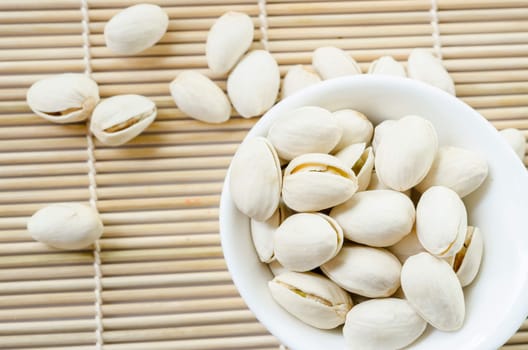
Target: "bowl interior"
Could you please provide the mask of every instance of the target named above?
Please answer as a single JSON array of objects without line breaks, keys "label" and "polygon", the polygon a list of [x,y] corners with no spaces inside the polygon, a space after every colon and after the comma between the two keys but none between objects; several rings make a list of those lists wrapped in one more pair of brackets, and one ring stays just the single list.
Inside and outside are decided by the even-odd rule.
[{"label": "bowl interior", "polygon": [[[288,111],[301,106],[314,105],[333,110],[349,108],[362,112],[375,124],[387,119],[396,119],[409,114],[419,115],[433,122],[438,134],[440,145],[453,145],[477,151],[487,159],[489,166],[489,176],[481,188],[464,199],[469,214],[468,223],[480,228],[484,237],[484,257],[479,274],[473,284],[465,289],[466,303],[466,319],[463,328],[457,332],[445,333],[428,328],[428,334],[412,345],[411,349],[497,349],[516,331],[528,313],[528,193],[528,178],[525,168],[494,128],[480,115],[461,101],[440,90],[409,79],[364,75],[330,80],[304,90],[277,104],[254,126],[247,137],[265,136],[272,122]],[[273,277],[266,264],[260,263],[252,245],[248,219],[236,209],[231,199],[228,186],[224,184],[220,212],[221,240],[227,264],[239,292],[259,320],[288,347],[301,350],[344,349],[344,342],[340,328],[332,331],[322,331],[306,325],[289,314],[273,301],[266,285]]]}]

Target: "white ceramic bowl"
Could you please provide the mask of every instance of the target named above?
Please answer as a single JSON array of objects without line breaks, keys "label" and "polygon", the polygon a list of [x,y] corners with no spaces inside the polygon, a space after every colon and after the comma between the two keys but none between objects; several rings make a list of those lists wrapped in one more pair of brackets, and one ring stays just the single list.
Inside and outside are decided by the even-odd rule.
[{"label": "white ceramic bowl", "polygon": [[[466,318],[463,328],[456,332],[446,333],[429,329],[410,349],[455,349],[474,350],[497,349],[513,335],[528,314],[528,177],[526,169],[493,127],[481,115],[459,100],[440,90],[409,79],[367,75],[362,75],[329,80],[306,89],[282,101],[266,113],[248,134],[248,138],[266,134],[271,124],[285,112],[300,106],[311,105],[321,106],[331,110],[350,108],[361,111],[375,124],[386,119],[396,119],[409,114],[416,114],[430,120],[436,128],[440,144],[458,146],[477,151],[486,157],[489,165],[489,175],[483,186],[477,191],[464,199],[468,209],[470,224],[480,227],[484,237],[485,249],[483,261],[478,277],[470,287],[465,289],[466,303]],[[291,350],[345,349],[341,328],[331,331],[322,331],[306,325],[289,314],[273,301],[266,284],[273,277],[267,266],[259,262],[251,241],[248,218],[239,212],[232,202],[226,177],[220,205],[220,222],[221,240],[225,258],[235,284],[246,303],[260,321]]]}]

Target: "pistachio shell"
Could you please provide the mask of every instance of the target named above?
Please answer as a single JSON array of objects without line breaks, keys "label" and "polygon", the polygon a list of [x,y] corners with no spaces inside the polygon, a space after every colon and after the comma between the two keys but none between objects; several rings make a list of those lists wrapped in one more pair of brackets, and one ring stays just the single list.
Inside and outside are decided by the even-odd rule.
[{"label": "pistachio shell", "polygon": [[315,73],[308,69],[304,66],[300,65],[295,65],[288,70],[283,80],[282,87],[281,96],[283,99],[309,86],[317,83],[321,81],[320,77]]},{"label": "pistachio shell", "polygon": [[397,290],[400,285],[400,275],[401,265],[397,258],[385,249],[369,247],[357,245],[344,245],[338,255],[334,258],[321,266],[321,270],[333,281],[347,291],[360,295],[373,298],[383,297],[387,297],[391,295]]},{"label": "pistachio shell", "polygon": [[433,186],[439,185],[447,187],[456,192],[461,198],[476,190],[483,182],[487,176],[488,172],[488,166],[486,160],[478,153],[468,150],[456,147],[446,146],[448,147],[440,147],[432,166],[429,172],[422,182],[415,187],[418,191],[423,192]]},{"label": "pistachio shell", "polygon": [[286,268],[292,271],[302,272],[311,270],[321,265],[336,256],[343,244],[343,231],[333,219],[323,214],[317,213],[298,213],[287,218],[279,227],[275,232],[274,237],[275,256],[280,263]]},{"label": "pistachio shell", "polygon": [[357,190],[357,177],[335,157],[325,154],[313,153],[309,153],[300,156],[292,160],[287,167],[284,174],[284,181],[282,189],[283,199],[287,206],[296,211],[317,211],[332,207],[344,202],[352,196]]},{"label": "pistachio shell", "polygon": [[98,239],[103,234],[103,225],[97,212],[92,207],[77,203],[59,203],[46,206],[37,211],[28,221],[27,226],[28,231],[32,238],[53,247],[61,249],[79,249],[86,248]]},{"label": "pistachio shell", "polygon": [[56,75],[42,79],[34,83],[29,89],[27,93],[27,101],[28,105],[33,112],[44,119],[57,123],[69,123],[81,121],[90,117],[94,108],[100,100],[97,83],[84,74],[72,73]]},{"label": "pistachio shell", "polygon": [[418,203],[416,211],[416,230],[418,238],[425,249],[432,254],[440,257],[444,257],[453,255],[462,248],[467,230],[467,216],[466,209],[463,202],[455,192],[447,187],[439,186],[433,186],[423,193]]},{"label": "pistachio shell", "polygon": [[413,309],[409,303],[405,300],[393,298],[370,300],[355,306],[347,314],[343,332],[347,349],[378,350],[392,350],[401,349],[407,346],[416,340],[424,331],[427,324]]},{"label": "pistachio shell", "polygon": [[254,33],[254,28],[252,20],[246,13],[230,11],[225,13],[217,19],[208,32],[205,50],[207,64],[213,73],[221,75],[226,73],[231,70],[242,56],[249,48],[253,41]]},{"label": "pistachio shell", "polygon": [[239,147],[232,160],[230,168],[230,193],[235,204],[240,211],[251,218],[260,221],[264,221],[271,217],[279,205],[281,185],[282,180],[281,175],[281,170],[278,157],[273,147],[265,137],[256,137],[244,141]]},{"label": "pistachio shell", "polygon": [[411,232],[402,239],[392,246],[388,247],[388,250],[392,253],[399,259],[402,264],[411,256],[415,255],[422,252],[426,252],[425,248],[421,244],[416,233],[414,227]]},{"label": "pistachio shell", "polygon": [[333,149],[341,137],[342,133],[342,129],[332,116],[331,112],[321,107],[309,106],[293,109],[272,124],[268,133],[268,138],[276,149],[279,156],[283,159],[289,160],[306,153],[328,153]]},{"label": "pistachio shell", "polygon": [[274,259],[274,248],[273,239],[275,231],[280,226],[280,212],[279,207],[270,218],[263,222],[252,219],[250,221],[251,234],[254,247],[261,262],[268,263]]},{"label": "pistachio shell", "polygon": [[346,166],[351,168],[358,180],[358,191],[365,191],[369,185],[374,166],[374,155],[371,147],[365,148],[365,143],[348,146],[335,154],[336,158],[340,159]]},{"label": "pistachio shell", "polygon": [[414,223],[415,215],[415,210],[412,201],[406,196],[400,192],[389,190],[378,190],[374,191],[366,191],[357,193],[344,203],[333,208],[329,215],[334,218],[343,229],[346,238],[355,242],[377,247],[384,247],[392,245],[396,243],[411,232]]},{"label": "pistachio shell", "polygon": [[169,20],[167,13],[160,7],[153,4],[139,4],[127,8],[114,15],[106,24],[104,30],[104,34],[106,45],[110,50],[117,53],[131,55],[141,52],[157,43],[167,31]]},{"label": "pistachio shell", "polygon": [[350,145],[358,143],[364,143],[368,144],[371,140],[373,133],[373,125],[362,113],[349,109],[334,111],[333,116],[343,130],[342,136],[338,143],[332,152],[337,152]]},{"label": "pistachio shell", "polygon": [[248,53],[237,65],[230,74],[227,81],[227,89],[228,95],[234,107],[242,117],[249,118],[257,116],[268,110],[276,101],[278,94],[280,82],[280,73],[277,63],[268,51],[261,50],[256,50]]},{"label": "pistachio shell", "polygon": [[526,145],[526,140],[524,134],[520,130],[513,128],[509,128],[499,131],[500,135],[505,139],[515,152],[522,161],[524,160],[525,151]]},{"label": "pistachio shell", "polygon": [[407,75],[404,68],[402,64],[396,61],[393,57],[389,56],[383,56],[372,62],[367,73],[371,74],[390,75],[395,76],[406,77]]},{"label": "pistachio shell", "polygon": [[326,80],[343,76],[361,74],[361,69],[355,60],[343,50],[335,47],[326,46],[318,48],[313,52],[312,59],[312,65],[322,79]]},{"label": "pistachio shell", "polygon": [[425,119],[417,116],[406,116],[399,120],[391,127],[386,131],[376,151],[375,164],[376,171],[379,178],[382,182],[393,189],[400,191],[404,191],[413,187],[422,181],[429,171],[435,158],[438,146],[437,134],[432,124]]},{"label": "pistachio shell", "polygon": [[90,127],[92,132],[100,142],[112,146],[121,145],[131,140],[142,132],[153,122],[157,115],[157,111],[155,103],[146,97],[139,95],[117,95],[104,100],[96,106],[93,112]]},{"label": "pistachio shell", "polygon": [[386,132],[393,126],[395,125],[397,121],[396,120],[392,120],[388,119],[390,120],[385,120],[377,125],[374,129],[374,134],[372,142],[372,146],[375,154],[377,152],[377,148]]},{"label": "pistachio shell", "polygon": [[192,118],[209,123],[221,123],[226,121],[230,118],[231,106],[229,100],[225,94],[216,84],[203,74],[193,71],[183,71],[171,82],[170,87],[171,94],[176,104],[181,111]]},{"label": "pistachio shell", "polygon": [[274,276],[278,276],[278,275],[291,271],[282,266],[276,259],[268,263],[268,267],[269,267],[271,271]]},{"label": "pistachio shell", "polygon": [[448,263],[427,253],[420,253],[407,259],[403,266],[401,273],[401,282],[402,288],[408,301],[422,318],[434,327],[442,331],[454,331],[460,329],[463,324],[465,316],[465,307],[463,290],[455,273]]},{"label": "pistachio shell", "polygon": [[322,276],[309,272],[303,273],[289,272],[277,276],[271,281],[268,284],[272,297],[287,311],[302,321],[314,327],[322,329],[332,329],[344,323],[347,312],[350,310],[353,304],[349,295],[335,284]]},{"label": "pistachio shell", "polygon": [[[372,172],[367,190],[369,191],[374,190],[381,190],[386,189],[390,190],[392,189],[380,181],[375,170],[375,168]],[[405,196],[411,197],[411,189],[404,191],[400,192],[404,194],[407,195]]]},{"label": "pistachio shell", "polygon": [[421,81],[423,82],[439,88],[455,96],[455,86],[453,81],[449,74],[442,64],[442,62],[428,51],[424,49],[417,48],[412,50],[408,58],[407,69],[409,78]]},{"label": "pistachio shell", "polygon": [[473,282],[479,270],[483,253],[483,244],[484,246],[482,235],[478,227],[468,226],[463,248],[456,254],[454,261],[454,269],[460,282],[463,287],[467,286]]}]

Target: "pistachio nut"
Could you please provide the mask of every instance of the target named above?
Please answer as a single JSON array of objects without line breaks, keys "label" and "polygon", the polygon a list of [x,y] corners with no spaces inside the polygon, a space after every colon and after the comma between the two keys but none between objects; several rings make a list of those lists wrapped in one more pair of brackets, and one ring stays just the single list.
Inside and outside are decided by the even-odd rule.
[{"label": "pistachio nut", "polygon": [[282,177],[282,173],[278,157],[275,150],[269,141],[263,137],[255,137],[246,140],[240,145],[231,162],[229,183],[230,193],[233,200],[237,208],[244,214],[258,221],[264,221],[270,218],[279,206]]},{"label": "pistachio nut", "polygon": [[376,171],[379,178],[382,182],[391,188],[398,191],[404,191],[413,187],[422,181],[429,171],[436,156],[438,145],[437,134],[432,124],[427,120],[418,116],[411,115],[402,118],[386,131],[376,151],[375,164]]},{"label": "pistachio nut", "polygon": [[411,232],[395,244],[387,248],[391,252],[399,259],[402,264],[411,256],[415,255],[422,252],[426,252],[425,248],[423,247],[418,238],[414,227]]},{"label": "pistachio nut", "polygon": [[298,213],[289,217],[279,226],[274,235],[274,249],[276,259],[286,268],[292,271],[303,272],[316,268],[336,256],[343,244],[343,231],[335,221],[326,215],[319,213]]},{"label": "pistachio nut", "polygon": [[302,65],[295,65],[290,68],[287,72],[283,80],[281,94],[281,96],[283,99],[295,93],[296,92],[321,81],[320,77],[314,72]]},{"label": "pistachio nut", "polygon": [[478,227],[468,226],[464,244],[461,250],[455,255],[453,267],[462,286],[462,287],[469,286],[475,278],[479,270],[482,258],[484,245],[482,235]]},{"label": "pistachio nut", "polygon": [[370,300],[355,306],[348,312],[345,324],[343,328],[343,333],[347,349],[378,350],[395,350],[404,348],[414,342],[425,330],[427,323],[416,313],[412,307],[406,300],[394,298]]},{"label": "pistachio nut", "polygon": [[277,98],[280,84],[280,73],[277,63],[268,51],[260,50],[248,52],[231,72],[227,80],[227,89],[228,95],[235,109],[242,117],[249,118],[257,116],[268,110],[275,102]]},{"label": "pistachio nut", "polygon": [[169,21],[167,13],[159,6],[152,4],[139,4],[127,8],[114,15],[106,24],[104,30],[104,36],[107,47],[114,52],[121,54],[131,55],[136,54],[154,45],[160,40],[167,30]]},{"label": "pistachio nut", "polygon": [[341,137],[342,133],[342,129],[329,111],[321,107],[309,106],[305,106],[290,111],[274,122],[271,126],[268,133],[268,138],[276,149],[279,156],[283,159],[289,160],[306,153],[328,153],[333,149]]},{"label": "pistachio nut", "polygon": [[217,19],[208,32],[205,50],[207,64],[214,74],[222,75],[231,70],[242,56],[249,48],[253,41],[254,31],[253,23],[250,17],[244,13],[230,11],[225,13]]},{"label": "pistachio nut", "polygon": [[444,67],[439,59],[431,54],[428,50],[417,48],[412,50],[408,58],[407,69],[409,78],[421,81],[441,89],[455,96],[455,86],[453,81],[446,69]]},{"label": "pistachio nut", "polygon": [[400,287],[400,277],[401,265],[398,259],[386,249],[369,247],[358,245],[344,245],[338,255],[328,262],[321,266],[321,270],[334,282],[349,292],[372,298],[387,297],[393,294]]},{"label": "pistachio nut", "polygon": [[473,151],[450,146],[440,147],[432,166],[426,177],[415,187],[418,191],[423,192],[433,186],[439,185],[447,187],[453,190],[462,198],[474,191],[481,185],[487,176],[488,172],[488,166],[486,160],[479,154]]},{"label": "pistachio nut", "polygon": [[364,142],[359,144],[354,144],[346,147],[335,154],[335,157],[339,159],[348,167],[352,169],[358,180],[358,191],[365,191],[369,185],[374,166],[374,155],[371,147],[365,148]]},{"label": "pistachio nut", "polygon": [[423,247],[430,253],[439,257],[443,257],[452,256],[462,248],[466,234],[467,228],[467,212],[464,204],[457,194],[452,190],[446,187],[440,186],[433,186],[423,193],[418,203],[416,210],[416,230],[418,238]]},{"label": "pistachio nut", "polygon": [[213,123],[221,123],[226,121],[230,118],[231,106],[229,100],[225,94],[216,84],[203,74],[193,71],[183,71],[171,82],[170,87],[171,94],[177,106],[182,112],[191,117],[204,122]]},{"label": "pistachio nut", "polygon": [[279,275],[290,271],[283,266],[275,259],[268,263],[268,266],[270,270],[274,276],[278,276]]},{"label": "pistachio nut", "polygon": [[421,317],[434,327],[442,331],[454,331],[460,329],[463,324],[465,316],[465,308],[464,295],[459,281],[455,273],[449,264],[442,260],[426,252],[409,257],[404,264],[401,273],[401,284],[407,300],[413,307]]},{"label": "pistachio nut", "polygon": [[342,136],[338,143],[332,152],[337,152],[350,145],[358,143],[364,143],[368,144],[371,140],[373,133],[373,125],[365,116],[365,115],[357,111],[349,109],[344,109],[333,112],[333,116],[343,130]]},{"label": "pistachio nut", "polygon": [[27,222],[27,229],[32,238],[55,248],[61,249],[72,250],[86,248],[98,239],[103,234],[103,225],[96,210],[86,205],[75,203],[57,203],[42,208],[35,213]]},{"label": "pistachio nut", "polygon": [[525,152],[526,146],[526,140],[524,134],[520,130],[513,128],[509,128],[499,131],[500,134],[512,148],[521,160],[522,162],[524,159]]},{"label": "pistachio nut", "polygon": [[391,129],[391,127],[395,125],[397,121],[395,120],[388,119],[383,121],[377,125],[374,129],[374,134],[372,142],[372,146],[375,154],[377,152],[377,148],[386,132]]},{"label": "pistachio nut", "polygon": [[327,46],[325,47],[320,47],[315,50],[312,55],[312,65],[316,71],[323,80],[326,80],[343,76],[361,74],[361,70],[358,64],[351,56],[341,49],[335,47]]},{"label": "pistachio nut", "polygon": [[274,259],[274,247],[273,240],[275,231],[279,226],[291,213],[284,203],[280,203],[279,206],[273,215],[265,221],[258,221],[250,218],[250,224],[252,240],[259,259],[263,262],[268,263]]},{"label": "pistachio nut", "polygon": [[376,190],[374,191],[365,191],[354,194],[349,200],[335,207],[331,210],[330,215],[343,229],[345,237],[351,241],[376,247],[384,247],[392,245],[396,243],[411,232],[415,218],[415,210],[412,201],[405,195],[399,192],[391,190]]},{"label": "pistachio nut", "polygon": [[332,329],[344,323],[347,312],[352,308],[353,303],[349,295],[337,285],[322,276],[309,272],[302,273],[292,272],[288,272],[275,277],[268,285],[272,296],[285,310],[302,321],[311,326],[322,329]]},{"label": "pistachio nut", "polygon": [[[372,172],[370,179],[369,184],[367,188],[368,191],[375,190],[390,189],[388,190],[392,189],[380,181],[375,170],[375,168]],[[408,190],[400,192],[404,194],[407,195],[405,196],[411,197],[411,189]]]},{"label": "pistachio nut", "polygon": [[390,75],[395,76],[406,77],[407,75],[404,68],[402,64],[398,62],[391,56],[383,56],[372,62],[367,73],[371,74]]},{"label": "pistachio nut", "polygon": [[56,75],[42,79],[34,83],[29,89],[27,93],[27,104],[34,113],[47,120],[57,123],[69,123],[82,121],[90,117],[94,108],[100,100],[98,87],[97,83],[84,74],[72,73]]},{"label": "pistachio nut", "polygon": [[317,211],[329,208],[342,203],[351,197],[356,191],[358,186],[356,177],[351,170],[342,164],[342,162],[333,156],[327,154],[313,153],[308,153],[293,159],[289,164],[285,170],[282,191],[283,199],[287,206],[294,210],[299,212],[308,211]]},{"label": "pistachio nut", "polygon": [[153,122],[157,115],[157,111],[155,103],[146,97],[139,95],[117,95],[104,100],[94,109],[90,125],[90,129],[100,142],[110,146],[121,145],[131,140],[142,132]]}]

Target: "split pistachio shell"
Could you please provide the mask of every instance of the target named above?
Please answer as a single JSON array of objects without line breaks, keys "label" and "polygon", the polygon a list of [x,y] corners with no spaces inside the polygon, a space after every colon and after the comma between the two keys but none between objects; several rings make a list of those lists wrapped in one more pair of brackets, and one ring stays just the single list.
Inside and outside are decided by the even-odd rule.
[{"label": "split pistachio shell", "polygon": [[509,128],[499,131],[500,135],[507,141],[518,156],[523,162],[524,159],[526,144],[526,140],[524,134],[520,130],[513,128]]},{"label": "split pistachio shell", "polygon": [[332,113],[325,109],[320,107],[310,106],[304,106],[290,111],[271,125],[268,134],[268,138],[276,149],[279,156],[283,159],[290,160],[305,153],[328,153],[335,147],[342,135],[342,129],[336,120],[332,117]]},{"label": "split pistachio shell", "polygon": [[412,201],[405,195],[399,192],[391,190],[378,190],[374,191],[369,191],[359,192],[355,194],[348,200],[342,204],[335,207],[331,210],[330,214],[343,229],[346,238],[355,242],[376,247],[384,247],[392,245],[396,243],[411,232],[414,223],[415,215],[415,210]]},{"label": "split pistachio shell", "polygon": [[349,295],[337,285],[322,276],[309,272],[303,273],[289,272],[277,276],[271,281],[268,284],[272,297],[287,311],[302,321],[314,327],[322,329],[332,329],[344,323],[347,312],[351,309],[353,304]]},{"label": "split pistachio shell", "polygon": [[375,127],[374,132],[373,140],[372,141],[372,145],[374,153],[378,152],[377,151],[377,148],[386,132],[391,129],[391,127],[395,125],[397,121],[388,119],[383,121]]},{"label": "split pistachio shell", "polygon": [[462,198],[474,191],[481,185],[487,176],[488,172],[488,166],[486,160],[476,152],[456,147],[446,146],[448,147],[440,147],[432,166],[428,174],[421,183],[416,186],[416,189],[422,192],[433,186],[440,185],[450,188],[454,191]]},{"label": "split pistachio shell", "polygon": [[120,54],[133,55],[151,47],[158,42],[167,30],[169,21],[168,14],[160,7],[153,4],[139,4],[127,8],[114,15],[106,24],[104,30],[104,34],[106,45],[112,51]]},{"label": "split pistachio shell", "polygon": [[387,297],[393,294],[400,287],[400,277],[401,265],[397,258],[387,250],[382,248],[376,248],[358,245],[344,245],[338,255],[328,262],[322,265],[321,269],[330,279],[349,292],[372,298]]},{"label": "split pistachio shell", "polygon": [[84,74],[71,73],[57,75],[42,79],[34,83],[29,89],[27,93],[27,102],[32,111],[39,116],[47,120],[57,123],[69,123],[82,121],[91,116],[93,110],[100,99],[97,83]]},{"label": "split pistachio shell", "polygon": [[277,276],[284,273],[289,272],[291,271],[289,270],[283,266],[276,260],[276,259],[267,264],[274,276]]},{"label": "split pistachio shell", "polygon": [[335,47],[326,46],[318,48],[313,52],[312,59],[312,65],[322,79],[326,80],[343,76],[361,74],[361,69],[355,60],[343,50]]},{"label": "split pistachio shell", "polygon": [[225,94],[216,84],[203,74],[193,71],[185,71],[180,73],[170,84],[170,92],[176,104],[181,111],[187,115],[198,120],[210,123],[221,123],[226,121],[230,118],[231,106],[229,100]]},{"label": "split pistachio shell", "polygon": [[467,228],[467,213],[464,204],[457,194],[452,190],[446,187],[440,186],[433,186],[423,193],[418,203],[416,211],[416,230],[418,238],[425,249],[432,254],[441,257],[452,256],[462,248],[466,234]]},{"label": "split pistachio shell", "polygon": [[317,83],[321,81],[320,77],[315,73],[308,69],[304,66],[300,65],[295,65],[288,70],[283,80],[282,87],[281,96],[283,99],[309,86]]},{"label": "split pistachio shell", "polygon": [[420,253],[407,259],[403,266],[401,273],[401,282],[402,288],[408,301],[422,318],[434,327],[442,331],[454,331],[460,329],[463,324],[465,316],[465,310],[464,295],[459,281],[455,273],[449,264],[442,260],[435,257],[428,253]]},{"label": "split pistachio shell", "polygon": [[353,307],[347,314],[343,332],[347,349],[353,350],[357,349],[368,350],[395,350],[404,348],[416,340],[424,331],[427,324],[414,310],[409,303],[405,300],[394,298],[388,298],[384,299],[370,300]]},{"label": "split pistachio shell", "polygon": [[374,155],[371,147],[365,148],[365,143],[349,145],[334,155],[348,167],[352,169],[358,180],[358,191],[365,191],[369,185],[374,166]]},{"label": "split pistachio shell", "polygon": [[232,160],[230,170],[230,193],[235,204],[240,211],[247,216],[259,221],[264,221],[270,218],[276,210],[279,204],[281,187],[281,170],[277,154],[269,141],[263,137],[256,137],[244,141],[239,147]]},{"label": "split pistachio shell", "polygon": [[250,224],[252,239],[257,254],[262,262],[269,263],[274,259],[274,243],[273,245],[274,234],[276,230],[285,219],[292,214],[290,209],[286,207],[285,203],[280,203],[279,206],[275,212],[270,218],[263,222],[252,219],[250,219]]},{"label": "split pistachio shell", "polygon": [[252,21],[248,14],[230,11],[218,18],[208,32],[206,46],[205,50],[207,63],[212,72],[216,74],[224,74],[231,70],[242,56],[249,48],[253,40],[254,32],[254,27]]},{"label": "split pistachio shell", "polygon": [[27,227],[28,231],[32,238],[53,247],[61,249],[79,249],[86,248],[98,239],[103,234],[103,225],[96,211],[92,207],[77,203],[60,203],[47,206],[39,210],[28,220]]},{"label": "split pistachio shell", "polygon": [[112,146],[121,145],[131,140],[142,132],[153,122],[157,115],[157,111],[155,103],[146,97],[139,95],[117,95],[104,100],[94,109],[90,125],[91,130],[100,142]]},{"label": "split pistachio shell", "polygon": [[335,221],[326,215],[318,213],[298,213],[287,218],[279,227],[275,232],[274,237],[275,256],[280,263],[286,268],[292,271],[302,272],[311,270],[321,265],[334,257],[341,249],[343,242],[343,231]]},{"label": "split pistachio shell", "polygon": [[373,125],[362,113],[349,109],[342,109],[344,110],[339,110],[333,113],[333,116],[343,130],[342,136],[338,143],[332,152],[337,152],[350,145],[358,143],[365,143],[367,144],[371,141],[373,133]]},{"label": "split pistachio shell", "polygon": [[242,117],[249,118],[257,116],[265,112],[274,104],[278,94],[280,82],[280,73],[277,63],[268,51],[261,50],[256,50],[248,53],[237,65],[230,74],[227,81],[227,89],[228,95],[234,107]]},{"label": "split pistachio shell", "polygon": [[423,247],[418,238],[415,230],[413,229],[409,234],[392,246],[388,247],[388,250],[392,253],[399,259],[402,264],[411,256],[415,255],[422,252],[426,252],[425,248]]},{"label": "split pistachio shell", "polygon": [[375,164],[376,171],[380,180],[389,187],[398,191],[404,191],[413,187],[422,181],[430,170],[436,155],[438,146],[437,134],[432,124],[427,120],[418,116],[411,115],[402,118],[386,131],[376,151]]},{"label": "split pistachio shell", "polygon": [[424,49],[417,48],[412,50],[412,51],[408,58],[407,69],[409,78],[421,81],[441,89],[455,96],[455,86],[452,79],[440,60],[428,51]]},{"label": "split pistachio shell", "polygon": [[342,203],[351,197],[357,190],[357,179],[353,172],[345,166],[336,158],[330,155],[317,153],[309,153],[300,156],[292,160],[287,167],[284,174],[284,181],[282,189],[283,199],[287,206],[296,211],[317,211],[329,208]]},{"label": "split pistachio shell", "polygon": [[402,64],[396,61],[393,57],[389,56],[383,56],[372,62],[367,73],[371,74],[390,75],[395,76],[406,77],[407,75],[404,68]]},{"label": "split pistachio shell", "polygon": [[456,254],[453,266],[462,287],[469,286],[475,278],[479,270],[483,253],[483,239],[479,228],[475,227],[469,226],[466,235],[464,245],[460,251]]}]

